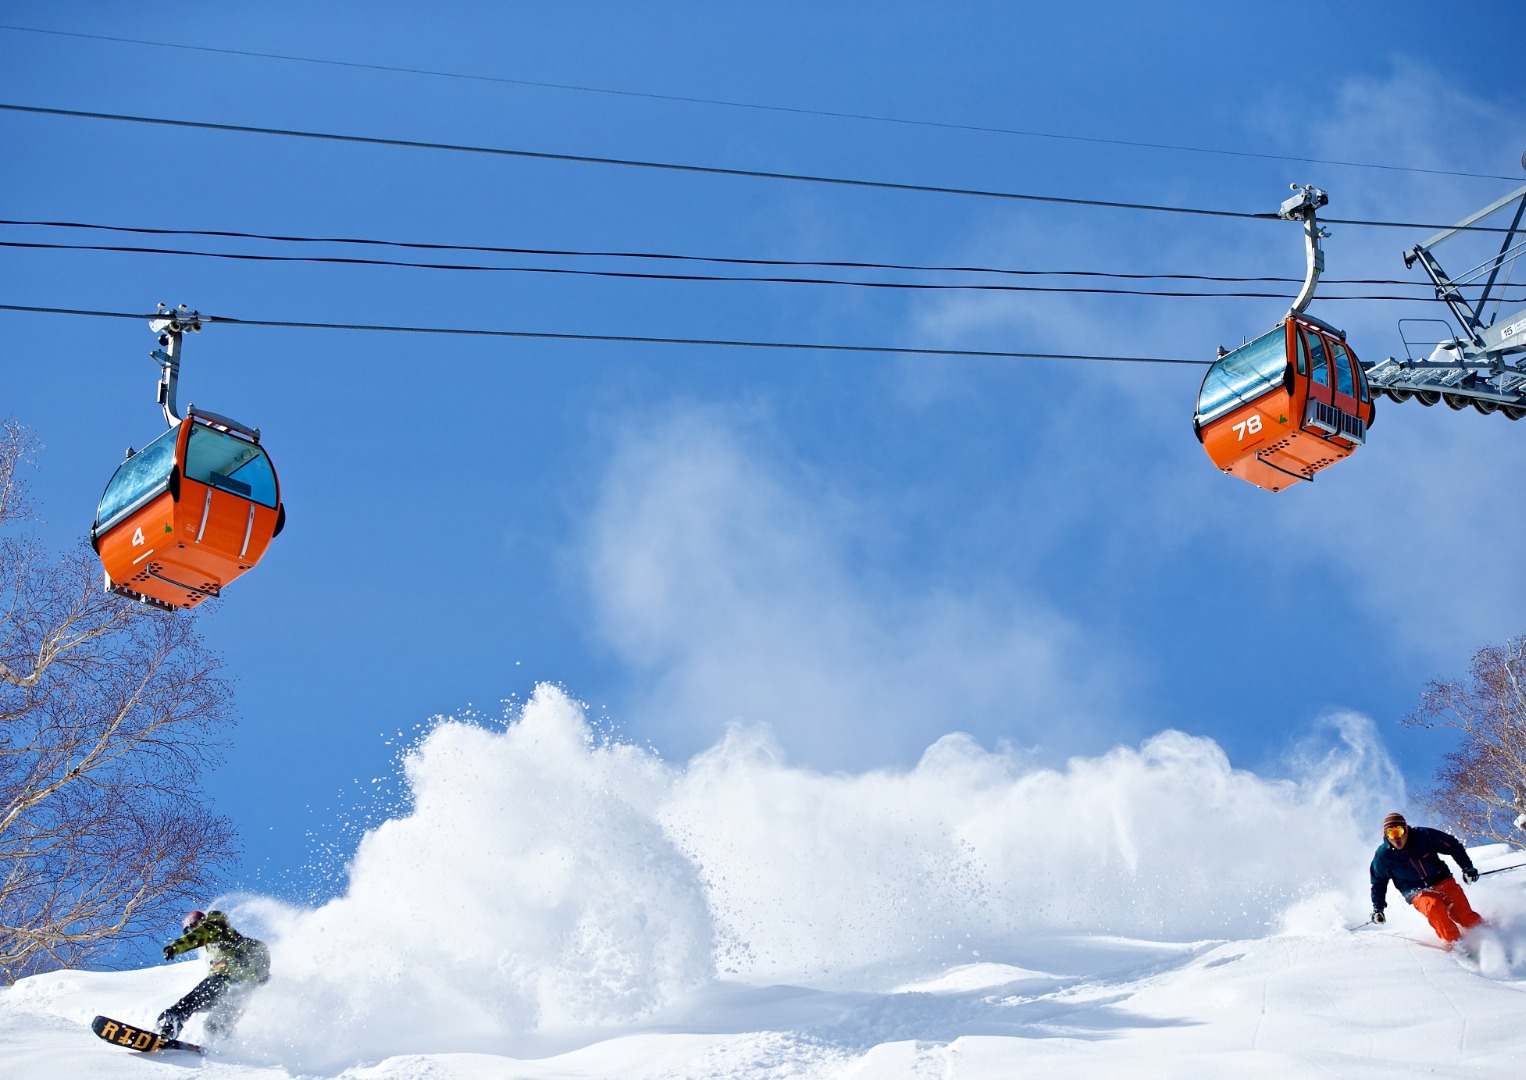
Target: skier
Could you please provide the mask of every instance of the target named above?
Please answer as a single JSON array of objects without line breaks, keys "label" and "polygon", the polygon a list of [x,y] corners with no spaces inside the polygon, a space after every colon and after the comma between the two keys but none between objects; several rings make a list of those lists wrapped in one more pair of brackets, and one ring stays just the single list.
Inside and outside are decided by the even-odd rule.
[{"label": "skier", "polygon": [[1407,901],[1424,915],[1449,950],[1463,931],[1479,925],[1483,920],[1471,908],[1463,891],[1439,856],[1443,853],[1456,861],[1468,883],[1476,882],[1479,874],[1462,844],[1454,837],[1437,829],[1410,826],[1401,813],[1388,814],[1383,823],[1384,842],[1376,850],[1370,869],[1373,910],[1372,922],[1385,922],[1386,892],[1390,880]]},{"label": "skier", "polygon": [[230,1034],[254,988],[269,979],[269,950],[263,942],[243,935],[231,927],[224,913],[215,910],[208,912],[192,911],[183,920],[183,935],[163,948],[166,962],[181,953],[205,947],[211,973],[174,1005],[159,1015],[156,1028],[159,1034],[175,1039],[192,1014],[208,1012],[206,1026],[209,1036],[217,1038]]}]

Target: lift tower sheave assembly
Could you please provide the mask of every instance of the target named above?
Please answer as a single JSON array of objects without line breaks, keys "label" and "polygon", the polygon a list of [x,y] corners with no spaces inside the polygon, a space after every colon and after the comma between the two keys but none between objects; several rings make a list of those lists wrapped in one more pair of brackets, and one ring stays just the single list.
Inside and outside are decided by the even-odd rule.
[{"label": "lift tower sheave assembly", "polygon": [[[1367,377],[1373,391],[1401,402],[1413,397],[1427,405],[1443,402],[1453,409],[1472,407],[1484,414],[1500,411],[1514,421],[1526,417],[1526,308],[1517,300],[1511,313],[1500,314],[1518,260],[1526,250],[1526,233],[1521,229],[1526,212],[1526,186],[1522,187],[1403,253],[1406,266],[1420,264],[1435,286],[1437,298],[1447,305],[1460,332],[1436,343],[1429,355],[1419,360],[1410,355],[1406,338],[1406,359],[1387,358],[1368,367]],[[1509,213],[1499,250],[1455,278],[1443,270],[1434,249],[1459,236],[1466,236],[1479,222]]]}]

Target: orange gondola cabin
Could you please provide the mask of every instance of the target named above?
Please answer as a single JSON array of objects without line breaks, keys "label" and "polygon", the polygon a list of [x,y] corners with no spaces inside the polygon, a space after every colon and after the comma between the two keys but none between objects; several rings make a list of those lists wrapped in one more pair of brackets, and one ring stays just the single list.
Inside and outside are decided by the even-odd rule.
[{"label": "orange gondola cabin", "polygon": [[285,523],[277,475],[256,431],[191,407],[183,420],[127,459],[117,468],[100,501],[90,539],[104,566],[108,590],[167,610],[191,609],[255,566]]},{"label": "orange gondola cabin", "polygon": [[1362,367],[1340,331],[1306,314],[1290,314],[1271,331],[1220,357],[1210,368],[1200,389],[1192,426],[1216,467],[1274,493],[1302,480],[1312,480],[1316,472],[1349,456],[1364,443],[1375,405]]}]

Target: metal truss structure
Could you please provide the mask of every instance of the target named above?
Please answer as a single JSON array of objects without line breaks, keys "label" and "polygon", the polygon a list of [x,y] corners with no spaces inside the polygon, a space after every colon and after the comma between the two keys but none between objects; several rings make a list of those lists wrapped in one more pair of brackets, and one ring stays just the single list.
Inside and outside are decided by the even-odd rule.
[{"label": "metal truss structure", "polygon": [[[1446,230],[1441,231],[1403,254],[1408,268],[1419,262],[1436,288],[1437,297],[1450,309],[1456,326],[1443,320],[1400,320],[1399,328],[1406,354],[1403,360],[1390,357],[1364,367],[1372,391],[1400,402],[1413,398],[1427,406],[1440,402],[1458,411],[1470,406],[1484,414],[1500,412],[1514,421],[1526,416],[1526,306],[1501,315],[1516,262],[1526,250],[1522,224],[1526,208],[1525,185]],[[1500,230],[1484,233],[1475,229],[1480,223],[1506,213],[1510,216],[1499,250],[1455,278],[1447,273],[1434,255],[1436,247],[1459,236],[1496,236]],[[1411,340],[1406,328],[1430,324],[1446,328],[1440,340]],[[1411,347],[1433,345],[1429,355],[1416,359]]]}]

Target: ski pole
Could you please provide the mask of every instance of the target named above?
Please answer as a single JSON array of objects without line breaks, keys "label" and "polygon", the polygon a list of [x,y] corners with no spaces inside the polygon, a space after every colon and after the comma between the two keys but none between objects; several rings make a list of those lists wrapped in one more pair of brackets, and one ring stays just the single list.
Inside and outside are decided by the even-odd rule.
[{"label": "ski pole", "polygon": [[1373,917],[1369,917],[1365,922],[1351,926],[1345,927],[1349,931],[1354,931],[1366,926],[1374,923]]},{"label": "ski pole", "polygon": [[1511,866],[1493,869],[1479,873],[1479,877],[1487,876],[1503,872],[1520,869],[1526,867],[1526,863],[1519,863]]}]

